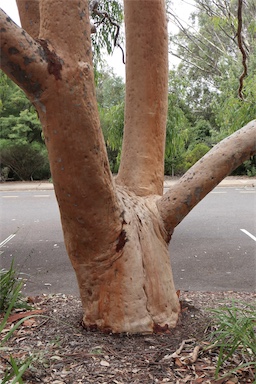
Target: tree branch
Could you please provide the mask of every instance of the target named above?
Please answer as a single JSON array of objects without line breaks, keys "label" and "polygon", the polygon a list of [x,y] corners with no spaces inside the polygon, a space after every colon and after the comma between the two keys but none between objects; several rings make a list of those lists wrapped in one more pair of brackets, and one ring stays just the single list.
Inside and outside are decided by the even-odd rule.
[{"label": "tree branch", "polygon": [[[83,247],[86,241],[86,245],[86,257],[93,257],[94,253],[101,245],[94,233],[99,234],[103,244],[112,243],[115,247],[115,241],[120,234],[122,223],[120,216],[120,210],[108,161],[105,144],[101,130],[94,85],[94,74],[92,62],[91,41],[91,30],[87,0],[43,0],[40,4],[40,38],[37,42],[29,35],[15,24],[4,12],[0,12],[1,47],[2,51],[1,62],[2,68],[27,94],[36,107],[42,125],[45,141],[48,151],[55,192],[60,208],[63,228],[64,232],[70,232],[68,228],[73,227],[74,241],[65,235],[67,248],[78,243],[77,238],[82,239]],[[69,249],[69,253],[76,259],[85,257],[85,255],[73,249]]]},{"label": "tree branch", "polygon": [[[53,64],[52,75],[45,77],[46,90],[42,98],[46,113],[42,109],[39,113],[49,156],[55,191],[60,208],[64,233],[70,233],[70,227],[76,228],[72,235],[72,240],[66,235],[66,244],[69,255],[75,259],[93,256],[102,245],[113,242],[119,236],[121,229],[120,211],[107,156],[103,135],[101,130],[95,90],[91,45],[91,28],[89,18],[89,9],[87,0],[42,0],[40,4],[40,40],[49,54],[49,62]],[[87,250],[81,253],[72,248],[73,244],[78,244],[78,238],[82,239],[83,245]],[[55,63],[55,59],[61,57],[62,62],[61,70]],[[96,232],[102,240],[97,241]]]},{"label": "tree branch", "polygon": [[113,26],[117,29],[116,30],[114,38],[114,47],[119,47],[122,53],[122,60],[124,65],[125,63],[124,50],[118,42],[120,30],[120,26],[107,12],[103,10],[99,10],[98,7],[99,4],[97,0],[95,0],[90,4],[90,8],[92,17],[96,15],[100,17],[100,21],[92,23],[94,28],[93,31],[91,26],[91,33],[96,33],[96,28],[107,21]]},{"label": "tree branch", "polygon": [[243,92],[242,94],[243,86],[243,81],[244,79],[247,75],[247,62],[246,64],[247,56],[243,45],[242,34],[242,8],[243,2],[242,0],[238,0],[238,21],[237,34],[238,46],[241,52],[242,56],[243,73],[241,75],[239,79],[239,84],[238,95],[241,100],[243,100]]},{"label": "tree branch", "polygon": [[137,1],[125,0],[126,48],[126,97],[124,137],[121,160],[117,183],[126,186],[138,195],[158,194],[162,193],[164,171],[163,167],[167,110],[168,88],[168,46],[167,25],[164,0],[150,1],[145,0]]},{"label": "tree branch", "polygon": [[22,27],[25,30],[29,33],[32,38],[36,39],[39,37],[40,23],[40,21],[39,0],[16,0]]},{"label": "tree branch", "polygon": [[186,172],[180,180],[158,201],[157,205],[165,225],[166,230],[170,237],[174,229],[192,209],[196,205],[214,188],[228,175],[240,165],[244,161],[252,156],[256,153],[256,120],[253,120],[241,129],[237,131],[230,136],[223,140],[211,149],[208,153]]},{"label": "tree branch", "polygon": [[29,96],[32,102],[40,98],[43,91],[43,84],[45,76],[47,72],[47,59],[43,48],[25,31],[14,23],[8,15],[0,8],[0,43],[1,51],[0,62],[1,68],[16,84],[22,88],[25,93]]}]

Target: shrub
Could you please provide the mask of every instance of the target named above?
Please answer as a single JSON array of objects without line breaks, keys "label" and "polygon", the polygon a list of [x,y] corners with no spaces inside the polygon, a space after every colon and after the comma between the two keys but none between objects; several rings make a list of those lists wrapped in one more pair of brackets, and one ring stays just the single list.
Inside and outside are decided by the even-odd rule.
[{"label": "shrub", "polygon": [[208,152],[210,148],[205,144],[201,143],[199,143],[191,150],[189,150],[185,156],[184,162],[185,170],[187,170],[192,166],[199,160]]},{"label": "shrub", "polygon": [[9,141],[3,140],[0,145],[1,155],[1,168],[8,167],[13,173],[14,178],[21,180],[46,179],[50,177],[50,171],[48,159],[47,154],[45,147],[41,144],[34,142],[30,144],[28,143],[13,143]]}]

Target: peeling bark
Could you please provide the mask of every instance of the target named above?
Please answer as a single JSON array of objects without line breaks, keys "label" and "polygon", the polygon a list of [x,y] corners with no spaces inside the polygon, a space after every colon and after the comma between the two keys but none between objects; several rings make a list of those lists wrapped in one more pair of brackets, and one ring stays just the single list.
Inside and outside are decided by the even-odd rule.
[{"label": "peeling bark", "polygon": [[61,73],[63,61],[56,55],[56,53],[48,48],[48,44],[46,40],[41,39],[37,39],[37,41],[43,48],[45,55],[46,60],[48,64],[47,66],[48,72],[50,75],[54,75],[56,81],[57,80],[61,80],[62,78]]}]

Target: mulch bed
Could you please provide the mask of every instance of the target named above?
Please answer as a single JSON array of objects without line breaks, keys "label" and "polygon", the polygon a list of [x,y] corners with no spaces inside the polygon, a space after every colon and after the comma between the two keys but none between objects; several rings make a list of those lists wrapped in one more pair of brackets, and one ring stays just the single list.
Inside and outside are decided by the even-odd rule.
[{"label": "mulch bed", "polygon": [[[237,367],[244,362],[239,351],[221,368],[220,377],[217,381],[214,376],[218,357],[218,350],[214,347],[204,350],[211,344],[207,338],[214,325],[207,308],[215,308],[224,303],[231,303],[234,298],[242,303],[255,301],[256,296],[252,293],[220,292],[182,292],[180,298],[182,305],[182,313],[177,327],[169,333],[165,334],[133,335],[126,334],[118,335],[87,331],[81,326],[82,314],[81,305],[78,298],[61,294],[44,295],[27,299],[33,306],[33,311],[30,318],[23,323],[0,351],[0,378],[10,366],[9,361],[10,353],[18,362],[31,355],[35,358],[23,377],[24,383],[31,384],[39,383],[68,384],[92,383],[97,384],[126,384],[173,383],[178,384],[189,383],[193,384],[208,383],[224,384],[245,383],[255,383],[255,371],[251,368],[241,368],[223,378],[233,368]],[[25,316],[25,313],[15,312],[1,334],[1,339],[20,318]]]}]

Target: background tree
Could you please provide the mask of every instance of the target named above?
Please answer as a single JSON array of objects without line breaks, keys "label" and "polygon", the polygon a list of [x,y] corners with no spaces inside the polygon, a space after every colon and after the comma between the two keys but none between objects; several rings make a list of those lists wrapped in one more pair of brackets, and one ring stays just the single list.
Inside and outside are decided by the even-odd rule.
[{"label": "background tree", "polygon": [[12,179],[21,180],[42,179],[50,177],[50,172],[47,154],[42,135],[41,125],[35,109],[22,90],[16,85],[1,71],[0,74],[0,119],[1,123],[0,138],[0,176],[1,180]]},{"label": "background tree", "polygon": [[124,101],[125,87],[122,78],[115,76],[109,68],[107,72],[98,72],[96,92],[100,117],[101,126],[103,133],[107,149],[108,157],[111,169],[114,173],[117,173],[119,167],[124,125]]},{"label": "background tree", "polygon": [[[193,134],[191,138],[200,139],[194,136],[197,124],[201,125],[201,121],[207,122],[209,135],[203,141],[209,148],[228,135],[240,128],[255,117],[255,94],[256,90],[255,81],[255,46],[256,29],[255,16],[256,10],[254,1],[243,2],[241,39],[247,56],[247,75],[243,82],[243,99],[239,98],[238,92],[239,86],[239,79],[243,71],[242,56],[238,46],[237,30],[238,26],[238,1],[228,1],[195,0],[195,10],[187,24],[181,21],[170,9],[169,14],[172,20],[179,28],[179,33],[171,37],[170,52],[180,58],[181,62],[177,70],[177,76],[182,77],[186,94],[186,100],[194,116],[191,122]],[[253,170],[256,165],[255,156],[250,163]],[[240,167],[238,171],[244,173],[247,167]],[[248,173],[252,174],[248,168]]]},{"label": "background tree", "polygon": [[165,174],[170,174],[174,177],[175,171],[179,170],[180,163],[182,162],[182,157],[184,156],[185,148],[188,137],[188,132],[190,125],[190,123],[184,112],[182,108],[179,104],[179,100],[176,93],[171,90],[171,86],[169,84],[168,107],[166,134],[165,159]]},{"label": "background tree", "polygon": [[[20,8],[21,20],[27,20],[26,32],[19,27],[1,10],[1,65],[6,74],[22,88],[37,110],[39,115],[49,156],[56,197],[59,205],[66,248],[77,277],[83,308],[83,322],[86,327],[115,332],[153,332],[166,331],[177,324],[180,308],[173,281],[168,249],[168,244],[174,229],[193,207],[227,175],[241,163],[255,153],[256,121],[252,122],[220,143],[198,162],[163,196],[164,156],[168,102],[168,42],[165,7],[164,1],[124,1],[126,36],[126,82],[124,132],[119,172],[115,180],[111,174],[103,135],[101,130],[94,83],[88,2],[84,0],[53,0],[33,1],[22,1],[25,6]],[[35,9],[31,13],[28,6],[33,3]]]},{"label": "background tree", "polygon": [[103,57],[102,52],[106,51],[108,54],[112,54],[114,49],[120,48],[120,60],[124,60],[123,54],[123,49],[121,45],[123,42],[123,34],[120,28],[123,22],[123,4],[119,1],[114,0],[110,1],[106,0],[99,1],[95,0],[91,0],[89,6],[90,6],[92,22],[97,30],[97,33],[93,33],[91,39],[92,39],[93,59],[95,69],[103,69]]}]

